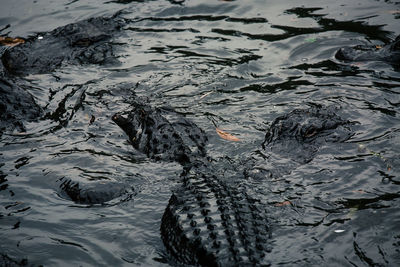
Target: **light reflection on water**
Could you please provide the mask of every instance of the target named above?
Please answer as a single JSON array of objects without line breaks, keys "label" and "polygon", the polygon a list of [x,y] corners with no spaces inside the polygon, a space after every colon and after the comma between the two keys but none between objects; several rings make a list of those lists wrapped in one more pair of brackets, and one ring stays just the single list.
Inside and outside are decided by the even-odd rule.
[{"label": "light reflection on water", "polygon": [[[113,39],[120,64],[115,66],[67,65],[50,74],[32,75],[16,81],[28,90],[53,118],[27,124],[27,134],[7,133],[1,137],[1,165],[0,217],[1,239],[0,252],[18,260],[27,258],[30,263],[48,265],[130,265],[164,265],[169,259],[161,241],[159,230],[162,215],[181,171],[179,164],[152,162],[131,147],[121,129],[111,121],[112,114],[129,108],[129,98],[134,93],[148,97],[154,106],[168,105],[185,114],[205,131],[209,137],[208,154],[216,159],[225,158],[238,163],[254,154],[261,144],[266,130],[274,118],[311,103],[341,107],[337,115],[358,123],[354,128],[355,134],[348,142],[331,147],[323,147],[311,163],[301,166],[279,179],[242,181],[267,207],[272,225],[272,251],[267,257],[272,265],[359,265],[374,263],[389,266],[400,265],[399,176],[400,133],[398,111],[400,80],[398,69],[384,63],[343,64],[332,57],[338,48],[368,41],[377,44],[395,37],[399,26],[396,4],[366,1],[361,4],[329,1],[305,6],[301,3],[252,1],[210,2],[187,1],[179,5],[166,1],[109,1],[101,5],[94,1],[71,1],[60,4],[25,4],[16,9],[9,2],[9,13],[2,11],[0,21],[11,24],[10,35],[26,35],[55,28],[77,20],[100,15],[110,15],[121,9],[128,22],[123,31]],[[70,201],[59,191],[59,180],[62,176],[81,182],[100,180],[124,182],[131,191],[106,205],[90,207]],[[226,130],[237,135],[243,142],[230,143],[216,136],[213,121]],[[59,109],[60,103],[64,103],[65,110]],[[96,120],[89,124],[92,115]]]}]

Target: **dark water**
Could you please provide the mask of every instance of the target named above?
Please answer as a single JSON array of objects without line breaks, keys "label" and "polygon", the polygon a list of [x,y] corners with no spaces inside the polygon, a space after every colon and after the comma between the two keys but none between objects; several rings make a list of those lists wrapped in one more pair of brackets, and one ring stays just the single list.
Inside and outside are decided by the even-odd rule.
[{"label": "dark water", "polygon": [[[275,118],[297,108],[304,108],[311,104],[339,107],[338,116],[356,122],[355,133],[347,142],[321,148],[313,161],[280,178],[242,181],[266,205],[272,226],[271,252],[266,256],[273,266],[400,266],[400,70],[383,62],[347,64],[334,60],[334,54],[340,47],[365,43],[381,45],[400,34],[400,1],[390,1],[186,1],[179,4],[172,1],[16,1],[2,0],[0,12],[0,27],[10,24],[8,36],[27,36],[95,16],[109,16],[120,10],[129,22],[113,41],[120,64],[109,66],[87,65],[65,65],[50,74],[28,76],[16,82],[34,96],[37,103],[56,118],[26,124],[27,133],[8,132],[0,138],[0,170],[3,174],[0,183],[0,253],[16,260],[27,259],[29,263],[50,266],[70,265],[75,266],[168,265],[168,255],[162,243],[159,231],[162,215],[181,171],[181,166],[174,163],[153,162],[132,148],[120,128],[110,120],[115,112],[129,109],[129,98],[133,91],[149,98],[154,106],[170,106],[183,113],[206,131],[209,138],[208,153],[214,158],[233,162],[224,166],[229,174],[235,164],[257,152],[268,127]],[[103,205],[89,206],[72,203],[58,189],[59,179],[64,177],[84,183],[102,180],[120,181],[127,184],[128,193]],[[240,138],[240,142],[225,141],[216,134],[213,122]],[[92,115],[96,120],[89,124]]]}]

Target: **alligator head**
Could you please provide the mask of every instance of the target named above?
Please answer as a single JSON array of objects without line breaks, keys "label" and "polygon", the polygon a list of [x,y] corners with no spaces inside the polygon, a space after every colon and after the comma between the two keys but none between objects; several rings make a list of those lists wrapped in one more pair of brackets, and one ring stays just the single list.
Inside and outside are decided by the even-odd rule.
[{"label": "alligator head", "polygon": [[285,156],[298,163],[304,164],[312,160],[319,148],[326,143],[331,142],[338,142],[347,140],[351,135],[350,130],[345,126],[351,123],[342,119],[336,115],[333,108],[321,108],[313,107],[306,110],[296,109],[288,114],[277,118],[272,124],[266,134],[262,146],[265,151],[271,151],[280,155]]},{"label": "alligator head", "polygon": [[288,174],[300,165],[305,164],[312,161],[321,147],[330,143],[343,142],[347,140],[352,136],[352,132],[349,126],[354,123],[344,120],[337,115],[332,107],[326,108],[314,106],[308,109],[297,109],[285,115],[279,117],[275,119],[266,133],[265,138],[262,144],[262,150],[257,151],[254,158],[247,161],[244,171],[245,176],[249,176],[258,179],[263,179],[266,177],[278,177]]},{"label": "alligator head", "polygon": [[344,47],[338,50],[335,55],[336,58],[343,61],[351,61],[355,62],[366,61],[383,61],[392,64],[396,65],[400,65],[400,34],[394,41],[382,47],[378,46],[364,45],[359,45],[352,47]]},{"label": "alligator head", "polygon": [[144,153],[149,157],[156,160],[176,161],[184,165],[190,162],[190,158],[201,156],[202,158],[205,154],[204,146],[207,139],[202,130],[193,123],[186,120],[181,116],[175,114],[178,118],[177,122],[171,122],[163,116],[161,110],[150,106],[141,102],[134,102],[132,111],[125,113],[118,113],[113,116],[112,120],[123,129],[128,136],[130,141],[134,148]]},{"label": "alligator head", "polygon": [[123,26],[122,21],[115,18],[104,18],[100,17],[81,21],[57,28],[50,32],[44,33],[40,35],[28,38],[25,43],[16,46],[7,50],[2,57],[2,61],[5,67],[10,73],[20,75],[47,73],[53,71],[64,62],[74,62],[96,64],[109,63],[115,63],[117,59],[113,56],[112,45],[108,42],[111,38],[111,33],[119,30]]}]

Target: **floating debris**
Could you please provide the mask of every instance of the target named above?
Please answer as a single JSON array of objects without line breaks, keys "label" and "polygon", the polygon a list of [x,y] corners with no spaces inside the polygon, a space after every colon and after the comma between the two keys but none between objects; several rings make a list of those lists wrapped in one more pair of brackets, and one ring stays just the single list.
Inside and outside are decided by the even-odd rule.
[{"label": "floating debris", "polygon": [[240,139],[222,130],[218,128],[216,128],[216,131],[219,136],[224,139],[230,141],[240,141]]}]

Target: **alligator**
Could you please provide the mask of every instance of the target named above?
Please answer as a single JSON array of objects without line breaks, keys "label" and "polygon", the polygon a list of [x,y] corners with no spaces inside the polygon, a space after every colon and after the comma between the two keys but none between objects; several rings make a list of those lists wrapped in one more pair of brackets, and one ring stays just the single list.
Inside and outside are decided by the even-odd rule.
[{"label": "alligator", "polygon": [[[26,131],[24,124],[26,121],[30,122],[37,121],[43,114],[42,108],[36,104],[33,97],[26,91],[11,81],[0,78],[0,136],[7,131],[17,130],[22,133]],[[101,181],[92,182],[83,184],[66,178],[60,179],[59,188],[63,191],[59,194],[75,202],[83,204],[100,204],[107,202],[128,192],[125,184],[119,182]]]},{"label": "alligator", "polygon": [[[154,160],[178,161],[183,167],[180,182],[180,186],[172,195],[162,218],[161,229],[161,236],[168,251],[181,263],[208,266],[221,266],[229,264],[244,265],[255,265],[265,261],[265,256],[269,249],[266,242],[270,234],[269,223],[264,209],[257,200],[250,197],[244,189],[235,188],[221,181],[215,174],[211,160],[206,154],[205,145],[207,138],[203,131],[194,123],[175,113],[177,120],[173,121],[165,116],[165,110],[154,108],[141,101],[134,101],[132,112],[118,113],[112,117],[113,121],[123,129],[128,136],[132,146]],[[174,116],[169,112],[169,117]]]},{"label": "alligator", "polygon": [[[2,63],[0,61],[0,137],[6,131],[11,131],[15,129],[21,132],[25,132],[26,130],[22,121],[34,121],[42,115],[42,110],[36,103],[32,95],[28,92],[16,84],[12,77],[7,74]],[[4,53],[6,49],[0,49],[0,58]]]},{"label": "alligator", "polygon": [[[118,13],[112,17],[108,18],[100,17],[92,18],[63,26],[46,33],[39,33],[27,39],[22,43],[16,46],[1,50],[0,75],[0,136],[6,131],[18,130],[24,133],[25,129],[23,121],[36,121],[43,116],[42,108],[38,106],[30,94],[13,81],[20,76],[48,73],[53,71],[63,63],[98,64],[115,63],[116,61],[110,41],[114,33],[120,30],[124,23],[122,19],[117,18]],[[102,182],[80,183],[63,177],[59,182],[60,195],[77,203],[86,204],[100,204],[111,200],[127,192],[126,185],[116,182]]]},{"label": "alligator", "polygon": [[176,116],[177,120],[174,122],[169,121],[165,116],[169,111],[154,108],[147,104],[145,99],[138,99],[132,102],[132,110],[126,114],[122,113],[117,113],[111,119],[124,130],[127,134],[133,147],[144,153],[150,158],[157,160],[174,161],[181,163],[183,165],[190,163],[191,158],[205,157],[205,145],[207,138],[204,133],[197,125],[181,116]]},{"label": "alligator", "polygon": [[347,62],[353,62],[376,61],[383,61],[392,64],[396,65],[400,65],[400,34],[394,41],[382,47],[375,45],[359,45],[352,47],[345,47],[341,48],[336,52],[335,57],[340,60]]},{"label": "alligator", "polygon": [[[259,200],[252,197],[244,186],[234,186],[219,178],[215,161],[208,156],[206,151],[207,135],[197,125],[176,112],[166,109],[152,107],[146,100],[135,97],[130,111],[113,115],[112,119],[127,135],[132,146],[152,160],[175,162],[181,164],[183,168],[178,186],[173,192],[161,220],[160,232],[165,247],[178,263],[207,266],[218,266],[233,265],[240,266],[268,264],[267,254],[270,250],[268,243],[271,233],[270,224],[266,209]],[[243,174],[238,174],[238,179],[274,177],[287,174],[297,166],[311,162],[320,148],[329,142],[343,142],[351,137],[350,122],[339,118],[333,109],[316,106],[308,109],[298,109],[276,119],[267,131],[259,153],[264,158],[260,161],[252,159],[248,160]],[[58,28],[50,32],[41,34],[28,38],[25,43],[6,50],[1,59],[7,74],[24,75],[52,72],[63,63],[88,63],[99,64],[114,62],[113,48],[110,42],[112,37],[110,33],[120,30],[125,22],[112,18],[93,18]],[[1,121],[0,128],[15,127],[22,129],[21,119],[34,120],[40,117],[41,111],[31,96],[18,86],[1,78],[0,83],[1,96],[0,101]],[[83,184],[64,177],[60,181],[61,195],[81,204],[102,204],[122,195],[127,190],[122,182],[99,182]],[[398,55],[399,36],[394,43],[367,54],[366,58],[374,60],[392,60],[387,54]],[[348,55],[344,48],[339,54]],[[360,53],[356,60],[360,60],[364,58]]]},{"label": "alligator", "polygon": [[48,73],[55,70],[64,62],[72,63],[76,62],[82,64],[98,64],[115,63],[116,61],[110,41],[112,37],[112,33],[120,30],[124,24],[122,19],[118,19],[115,17],[108,18],[100,17],[92,18],[63,26],[46,33],[40,33],[26,39],[24,43],[10,48],[6,50],[2,57],[2,61],[6,70],[13,75],[19,75],[23,76],[31,74],[37,74]]},{"label": "alligator", "polygon": [[64,62],[95,63],[99,64],[102,63],[115,62],[115,59],[110,41],[112,37],[111,33],[117,31],[123,26],[123,21],[116,18],[117,14],[113,17],[109,18],[98,17],[85,20],[58,28],[50,32],[38,34],[27,39],[21,44],[11,47],[6,48],[2,47],[0,53],[1,60],[0,67],[0,135],[6,130],[11,130],[16,128],[23,132],[25,129],[21,121],[34,121],[42,114],[41,109],[35,102],[31,95],[13,82],[14,75],[23,75],[45,73],[53,71]]},{"label": "alligator", "polygon": [[61,191],[60,195],[63,197],[67,197],[71,200],[77,203],[82,204],[92,205],[97,204],[103,204],[116,198],[128,193],[127,185],[121,182],[111,181],[99,181],[87,183],[83,184],[64,177],[59,180],[60,184],[59,187]]},{"label": "alligator", "polygon": [[0,136],[6,131],[11,131],[15,129],[21,132],[25,132],[26,130],[24,126],[23,121],[34,121],[41,116],[42,110],[36,103],[32,95],[11,81],[0,77]]},{"label": "alligator", "polygon": [[[196,125],[184,119],[187,128],[183,132],[179,129],[164,116],[162,110],[154,108],[143,102],[135,102],[132,110],[126,114],[117,113],[112,118],[127,134],[133,147],[155,160],[177,161],[183,165],[179,187],[174,191],[165,210],[161,224],[161,236],[167,249],[179,263],[206,266],[225,266],[230,265],[241,266],[269,264],[266,256],[270,249],[268,242],[271,232],[266,210],[259,200],[251,197],[242,186],[235,187],[220,179],[213,160],[207,157],[203,147],[207,139]],[[261,146],[263,155],[274,153],[276,157],[284,157],[293,164],[286,164],[286,171],[260,168],[253,159],[248,161],[244,177],[239,175],[239,180],[257,174],[258,178],[287,173],[288,169],[310,162],[315,156],[319,148],[328,143],[346,141],[351,137],[350,122],[340,118],[333,107],[314,106],[307,109],[296,109],[286,115],[276,118],[267,131]],[[197,146],[196,150],[190,149],[184,140],[191,140],[193,148]]]},{"label": "alligator", "polygon": [[317,106],[313,106],[307,109],[296,109],[285,115],[279,117],[274,120],[267,131],[263,142],[260,149],[256,155],[261,156],[261,160],[253,158],[248,160],[246,164],[248,166],[244,171],[246,177],[251,177],[259,179],[279,177],[283,175],[289,174],[292,170],[301,165],[306,164],[313,160],[319,149],[323,146],[329,143],[344,142],[352,136],[352,132],[350,126],[356,123],[341,119],[336,113],[336,108],[332,106],[328,107]]}]

